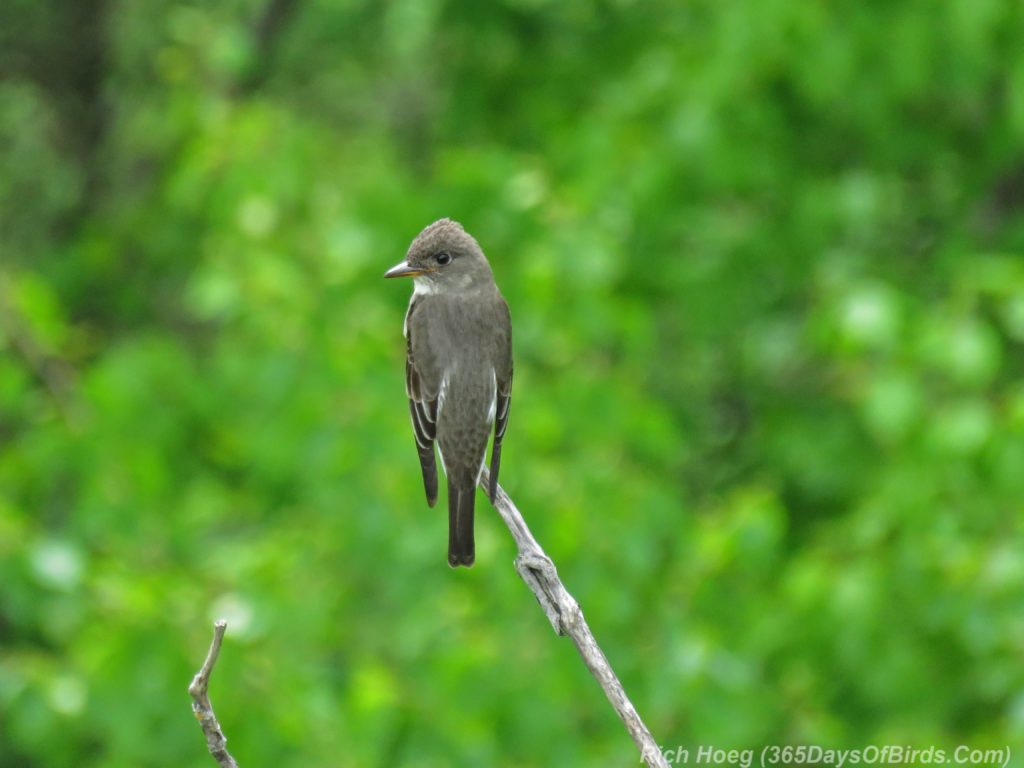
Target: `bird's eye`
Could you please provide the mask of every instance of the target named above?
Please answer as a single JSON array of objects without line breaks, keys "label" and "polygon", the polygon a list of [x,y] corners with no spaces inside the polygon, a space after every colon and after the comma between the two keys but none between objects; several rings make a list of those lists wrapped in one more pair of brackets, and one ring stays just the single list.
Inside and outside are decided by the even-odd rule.
[{"label": "bird's eye", "polygon": [[442,266],[449,264],[451,262],[452,258],[450,254],[446,252],[440,252],[434,257],[437,263]]}]

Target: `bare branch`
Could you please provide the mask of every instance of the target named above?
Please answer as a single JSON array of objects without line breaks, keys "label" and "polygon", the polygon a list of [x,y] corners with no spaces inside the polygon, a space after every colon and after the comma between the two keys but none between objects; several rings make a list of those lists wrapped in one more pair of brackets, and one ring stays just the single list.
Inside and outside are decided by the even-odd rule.
[{"label": "bare branch", "polygon": [[[541,548],[528,528],[522,516],[508,495],[499,485],[494,504],[515,539],[519,553],[515,562],[515,569],[533,592],[557,634],[570,637],[587,667],[601,686],[611,704],[639,749],[644,763],[651,768],[668,768],[668,763],[653,737],[633,706],[585,620],[582,610],[560,581],[554,564]],[[487,491],[489,480],[489,471],[485,466],[480,479],[480,487]]]},{"label": "bare branch", "polygon": [[[604,691],[609,701],[639,749],[642,761],[650,768],[668,768],[668,764],[661,750],[629,699],[622,685],[593,635],[578,604],[560,581],[555,566],[534,538],[517,508],[499,485],[494,505],[514,537],[519,552],[514,567],[536,597],[556,633],[570,637],[588,669]],[[189,693],[193,700],[193,711],[203,730],[209,751],[221,768],[238,768],[238,764],[226,749],[226,739],[216,718],[208,694],[209,679],[217,661],[226,627],[225,620],[218,620],[207,657],[189,687]],[[485,466],[480,481],[481,488],[488,489],[489,472]]]},{"label": "bare branch", "polygon": [[238,768],[238,764],[226,749],[227,740],[214,713],[208,694],[208,687],[210,676],[217,661],[227,624],[222,618],[214,623],[214,635],[206,658],[201,668],[192,681],[188,690],[193,700],[193,711],[204,733],[209,751],[221,768]]}]

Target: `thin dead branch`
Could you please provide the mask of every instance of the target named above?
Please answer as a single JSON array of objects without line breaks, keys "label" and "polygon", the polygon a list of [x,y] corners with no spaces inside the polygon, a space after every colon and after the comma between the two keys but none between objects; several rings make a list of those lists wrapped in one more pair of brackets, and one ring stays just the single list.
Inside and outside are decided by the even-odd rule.
[{"label": "thin dead branch", "polygon": [[192,681],[188,690],[193,700],[192,708],[206,738],[208,750],[221,768],[238,768],[238,764],[226,749],[227,740],[215,715],[208,694],[209,680],[219,655],[227,623],[223,619],[215,622],[213,638],[206,658],[201,668]]},{"label": "thin dead branch", "polygon": [[[516,541],[518,552],[514,567],[537,598],[556,634],[570,637],[588,669],[601,686],[613,708],[639,749],[644,763],[651,768],[668,768],[668,764],[661,750],[634,707],[591,631],[578,604],[565,588],[558,576],[555,566],[534,538],[520,513],[506,492],[499,485],[494,505]],[[485,467],[480,478],[480,487],[487,491],[490,471]]]}]

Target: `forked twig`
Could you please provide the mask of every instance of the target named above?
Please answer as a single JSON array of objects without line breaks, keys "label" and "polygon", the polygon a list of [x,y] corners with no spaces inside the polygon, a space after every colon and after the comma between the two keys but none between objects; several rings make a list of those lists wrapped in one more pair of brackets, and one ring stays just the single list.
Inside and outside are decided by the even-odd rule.
[{"label": "forked twig", "polygon": [[206,738],[207,746],[210,753],[222,768],[238,768],[238,764],[226,749],[227,740],[215,715],[208,694],[208,687],[210,676],[217,661],[227,624],[224,619],[215,622],[213,638],[205,661],[191,682],[188,691],[193,700],[192,708]]}]

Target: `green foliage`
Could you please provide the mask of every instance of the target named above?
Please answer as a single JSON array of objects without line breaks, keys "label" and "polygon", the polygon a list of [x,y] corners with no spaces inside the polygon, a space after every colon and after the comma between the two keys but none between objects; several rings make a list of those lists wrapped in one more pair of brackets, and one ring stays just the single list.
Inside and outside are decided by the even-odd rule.
[{"label": "green foliage", "polygon": [[463,2],[48,2],[0,5],[0,765],[102,767],[210,764],[185,693],[219,615],[231,623],[211,694],[242,765],[607,765],[635,760],[632,746],[568,643],[557,640],[511,566],[513,543],[481,498],[477,568],[453,573],[445,565],[445,513],[425,508],[404,396],[402,322],[408,289],[379,279],[422,226],[445,214],[461,220],[482,242],[513,311],[517,374],[502,479],[554,560],[660,743],[735,748],[767,744],[988,746],[1024,743],[1024,386],[1024,11],[1003,0],[934,2]]}]

